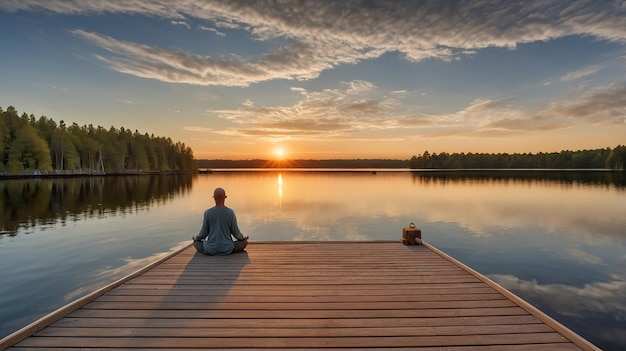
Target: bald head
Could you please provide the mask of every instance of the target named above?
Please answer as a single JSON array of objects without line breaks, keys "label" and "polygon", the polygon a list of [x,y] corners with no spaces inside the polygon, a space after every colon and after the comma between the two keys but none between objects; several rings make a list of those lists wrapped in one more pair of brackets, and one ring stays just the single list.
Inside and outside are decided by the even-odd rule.
[{"label": "bald head", "polygon": [[224,205],[225,200],[227,196],[226,195],[225,190],[222,188],[216,188],[214,191],[213,197],[215,201],[216,205],[221,206],[219,205]]}]

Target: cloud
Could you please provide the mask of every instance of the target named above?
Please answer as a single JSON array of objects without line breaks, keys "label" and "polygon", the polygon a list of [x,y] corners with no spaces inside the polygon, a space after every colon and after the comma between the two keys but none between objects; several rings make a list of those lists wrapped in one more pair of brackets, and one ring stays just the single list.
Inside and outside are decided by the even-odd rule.
[{"label": "cloud", "polygon": [[626,319],[626,282],[624,276],[612,276],[611,280],[590,283],[581,287],[561,284],[540,284],[536,280],[526,281],[510,275],[491,275],[487,277],[525,299],[531,301],[550,301],[550,307],[562,316],[570,316],[580,321],[592,313],[596,319],[605,318],[613,321],[613,327],[609,327],[605,324],[596,327],[590,326],[588,327],[600,329],[597,333],[602,339],[614,342],[618,340],[626,341],[623,331],[618,325]]},{"label": "cloud", "polygon": [[132,100],[124,99],[115,99],[112,101],[114,101],[127,105],[133,105],[137,104]]},{"label": "cloud", "polygon": [[194,132],[207,133],[212,132],[215,130],[212,128],[210,128],[198,126],[183,126],[183,130],[188,131]]},{"label": "cloud", "polygon": [[447,131],[438,133],[439,136],[461,135],[474,136],[502,136],[502,130],[493,130],[503,128],[497,125],[498,122],[504,120],[516,120],[524,116],[524,112],[515,108],[511,98],[505,98],[496,100],[488,99],[477,99],[473,101],[465,108],[454,113],[442,115],[431,115],[430,118],[437,120],[437,127]]},{"label": "cloud", "polygon": [[[435,0],[418,2],[380,1],[303,2],[245,1],[218,0],[208,1],[124,1],[8,0],[0,3],[0,9],[7,11],[39,11],[75,15],[97,15],[109,13],[121,13],[166,18],[176,23],[192,19],[213,25],[201,27],[222,34],[216,27],[235,30],[251,39],[268,42],[270,48],[264,53],[247,57],[228,55],[220,59],[211,59],[197,55],[147,46],[86,31],[74,31],[83,38],[106,48],[111,54],[100,58],[114,69],[125,73],[164,81],[204,85],[244,86],[271,79],[313,79],[323,71],[344,64],[351,64],[378,57],[385,53],[397,52],[411,62],[431,58],[449,61],[476,54],[480,49],[491,47],[514,48],[521,44],[575,35],[622,42],[626,41],[626,8],[615,3],[584,0],[573,2],[550,1],[513,2],[507,0],[491,1],[445,2]],[[154,60],[153,54],[164,54],[168,60]],[[591,73],[578,71],[578,76]]]},{"label": "cloud", "polygon": [[521,113],[517,116],[506,117],[503,115],[499,118],[488,123],[482,128],[481,132],[516,132],[543,131],[566,128],[573,126],[580,123],[587,124],[604,124],[623,125],[626,112],[626,82],[614,83],[604,87],[588,88],[583,86],[562,97],[562,102],[557,101],[549,103],[546,107],[534,114]]},{"label": "cloud", "polygon": [[[243,27],[241,25],[237,23],[233,23],[232,21],[216,21],[215,24],[215,26],[222,28],[231,29],[239,29]],[[245,27],[246,30],[250,30],[250,28],[249,27]]]},{"label": "cloud", "polygon": [[220,31],[215,28],[211,27],[208,27],[200,25],[199,27],[198,25],[198,29],[212,32],[219,36],[226,36],[226,34]]},{"label": "cloud", "polygon": [[300,87],[292,87],[291,90],[300,96],[292,105],[280,106],[257,106],[250,98],[234,109],[208,110],[208,114],[232,122],[230,128],[211,130],[219,134],[234,136],[251,136],[272,141],[287,139],[325,140],[338,139],[363,140],[368,133],[375,133],[377,138],[384,138],[383,132],[393,133],[396,140],[407,140],[417,135],[435,137],[458,135],[474,137],[499,137],[523,133],[547,131],[566,128],[579,124],[613,123],[620,124],[626,112],[626,84],[614,84],[601,88],[577,90],[561,98],[567,102],[552,102],[538,112],[529,112],[517,107],[513,98],[491,99],[476,99],[460,110],[447,114],[419,113],[420,106],[408,107],[400,99],[420,93],[407,91],[384,92],[370,82],[359,80],[342,83],[342,89],[323,89],[319,91],[310,91]]},{"label": "cloud", "polygon": [[495,129],[513,131],[545,131],[565,128],[572,125],[570,122],[541,115],[536,115],[529,118],[505,118],[489,123],[483,131],[491,129]]},{"label": "cloud", "polygon": [[342,84],[346,89],[326,89],[316,92],[297,87],[291,89],[300,95],[300,100],[290,106],[256,106],[252,100],[246,100],[238,109],[228,110],[212,110],[207,112],[231,122],[238,127],[222,130],[222,134],[263,137],[273,141],[286,138],[296,139],[305,138],[309,139],[316,138],[327,139],[357,133],[362,130],[377,129],[382,129],[394,127],[394,120],[385,118],[393,109],[390,102],[385,99],[366,98],[365,95],[374,89],[374,85],[365,81],[355,81]]},{"label": "cloud", "polygon": [[126,276],[162,258],[171,252],[179,250],[188,244],[188,242],[181,242],[167,252],[156,253],[150,256],[136,259],[129,257],[124,259],[124,265],[117,267],[109,267],[93,273],[93,274],[97,279],[95,283],[80,287],[75,290],[68,293],[63,297],[67,301],[72,301],[93,291],[101,287],[102,282],[113,282]]},{"label": "cloud", "polygon": [[191,27],[187,22],[183,21],[178,21],[172,20],[170,23],[173,25],[179,25],[187,27],[187,29],[191,29]]},{"label": "cloud", "polygon": [[349,87],[346,92],[348,94],[358,94],[369,91],[375,88],[376,87],[373,83],[361,80],[351,81],[353,82],[344,83],[350,86]]},{"label": "cloud", "polygon": [[[619,311],[622,315],[626,317],[626,304],[624,303],[626,295],[626,282],[623,277],[616,276],[612,281],[587,284],[582,287],[571,286],[559,284],[539,284],[536,280],[528,281],[522,280],[514,276],[504,275],[489,275],[489,278],[499,284],[511,290],[524,292],[524,295],[543,295],[554,296],[549,300],[555,302],[562,302],[553,304],[556,310],[565,315],[575,315],[582,311],[592,310],[599,312],[608,313],[613,310]],[[598,305],[599,301],[604,301],[604,304]],[[570,299],[565,299],[566,295]]]},{"label": "cloud", "polygon": [[550,105],[542,114],[552,114],[561,116],[576,120],[582,120],[598,124],[613,124],[622,125],[626,114],[626,83],[621,83],[614,83],[607,86],[582,91],[578,95],[571,99],[566,103],[555,103]]},{"label": "cloud", "polygon": [[478,98],[463,109],[451,114],[427,114],[416,112],[419,107],[408,108],[402,104],[401,99],[417,93],[406,91],[393,91],[385,93],[369,82],[361,80],[342,83],[342,89],[323,89],[319,91],[310,91],[300,87],[290,88],[299,95],[299,100],[288,106],[257,106],[253,101],[248,99],[235,109],[206,111],[211,115],[231,122],[232,127],[213,131],[223,135],[260,137],[272,142],[288,138],[294,140],[302,139],[313,140],[343,139],[360,140],[367,139],[366,134],[375,133],[377,138],[384,138],[383,132],[393,132],[395,139],[400,140],[411,137],[420,130],[429,129],[438,129],[440,134],[468,134],[482,128],[491,121],[504,116],[516,116],[522,113],[511,107],[510,99],[491,100]]},{"label": "cloud", "polygon": [[100,46],[109,52],[111,56],[96,55],[95,57],[108,64],[114,69],[120,72],[134,75],[139,77],[155,79],[167,82],[178,83],[201,84],[201,85],[216,84],[230,86],[245,86],[254,81],[260,81],[268,79],[261,66],[244,63],[233,57],[218,59],[187,53],[155,48],[145,45],[137,45],[133,43],[116,40],[110,37],[78,29],[72,31],[73,34],[88,40]]},{"label": "cloud", "polygon": [[565,75],[561,78],[561,81],[569,81],[574,80],[588,76],[593,74],[599,71],[604,67],[597,65],[595,66],[587,67],[577,71],[571,72]]}]

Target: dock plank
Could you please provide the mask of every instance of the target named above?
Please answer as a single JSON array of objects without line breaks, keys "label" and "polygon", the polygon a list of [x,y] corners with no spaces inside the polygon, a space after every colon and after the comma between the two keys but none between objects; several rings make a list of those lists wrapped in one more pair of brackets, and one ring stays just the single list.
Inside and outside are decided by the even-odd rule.
[{"label": "dock plank", "polygon": [[291,349],[312,350],[320,348],[335,349],[405,349],[430,350],[443,348],[453,350],[595,350],[593,346],[568,330],[562,331],[558,323],[546,322],[542,315],[466,268],[425,246],[406,246],[396,242],[268,242],[250,244],[246,253],[217,257],[198,254],[190,247],[146,271],[105,291],[57,320],[14,345],[11,350],[60,350],[78,348],[87,350],[184,349]]}]

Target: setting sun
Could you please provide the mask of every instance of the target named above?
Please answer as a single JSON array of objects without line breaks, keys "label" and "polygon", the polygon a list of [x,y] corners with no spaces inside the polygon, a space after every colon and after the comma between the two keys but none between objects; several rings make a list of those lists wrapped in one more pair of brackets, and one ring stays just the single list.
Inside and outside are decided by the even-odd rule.
[{"label": "setting sun", "polygon": [[276,148],[274,152],[275,156],[280,159],[281,158],[283,158],[285,154],[285,152],[283,148]]}]

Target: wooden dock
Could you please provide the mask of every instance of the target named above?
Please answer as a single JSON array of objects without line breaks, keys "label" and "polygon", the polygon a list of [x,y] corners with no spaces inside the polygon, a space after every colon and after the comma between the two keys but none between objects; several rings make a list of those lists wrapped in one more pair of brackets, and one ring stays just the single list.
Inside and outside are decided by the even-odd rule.
[{"label": "wooden dock", "polygon": [[85,350],[138,349],[184,350],[192,349],[320,349],[507,350],[598,350],[595,346],[494,283],[430,246],[406,246],[396,242],[264,242],[249,244],[246,253],[217,257],[196,254],[193,247],[189,247],[49,315],[0,341],[0,349],[23,350],[63,350],[77,348]]}]

